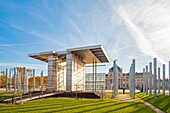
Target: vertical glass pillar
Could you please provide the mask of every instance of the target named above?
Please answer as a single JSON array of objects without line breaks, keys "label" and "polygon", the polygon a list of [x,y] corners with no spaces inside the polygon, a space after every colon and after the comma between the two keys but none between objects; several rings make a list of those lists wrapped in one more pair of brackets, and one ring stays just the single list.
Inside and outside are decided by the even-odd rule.
[{"label": "vertical glass pillar", "polygon": [[150,79],[148,80],[150,80],[149,84],[149,88],[150,92],[151,93],[149,93],[151,97],[152,93],[152,62],[150,62],[149,65],[149,75]]},{"label": "vertical glass pillar", "polygon": [[158,67],[158,94],[160,94],[160,67]]},{"label": "vertical glass pillar", "polygon": [[117,96],[118,92],[118,72],[117,67],[116,60],[114,60],[114,70],[113,68],[114,76],[114,93],[113,97],[115,98]]},{"label": "vertical glass pillar", "polygon": [[153,59],[154,67],[154,98],[156,98],[157,94],[157,59],[155,58]]},{"label": "vertical glass pillar", "polygon": [[148,96],[148,66],[146,66],[146,71],[145,75],[146,85],[146,93]]},{"label": "vertical glass pillar", "polygon": [[163,64],[163,95],[165,95],[165,64]]}]

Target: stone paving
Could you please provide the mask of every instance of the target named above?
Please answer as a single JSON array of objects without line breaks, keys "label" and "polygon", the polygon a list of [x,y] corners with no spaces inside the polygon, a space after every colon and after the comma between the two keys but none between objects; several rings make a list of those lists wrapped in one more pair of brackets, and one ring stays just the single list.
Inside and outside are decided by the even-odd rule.
[{"label": "stone paving", "polygon": [[129,94],[118,94],[116,98],[115,98],[112,100],[118,101],[131,102],[143,102],[143,103],[151,108],[158,113],[166,113],[164,112],[158,108],[147,102],[139,98],[132,99]]}]

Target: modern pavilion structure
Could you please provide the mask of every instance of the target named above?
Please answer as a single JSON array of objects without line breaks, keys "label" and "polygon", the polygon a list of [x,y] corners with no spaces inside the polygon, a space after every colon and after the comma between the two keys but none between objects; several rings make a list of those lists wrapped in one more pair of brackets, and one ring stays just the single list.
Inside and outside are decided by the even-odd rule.
[{"label": "modern pavilion structure", "polygon": [[52,51],[37,53],[29,54],[28,56],[42,61],[48,63],[48,81],[47,90],[50,91],[70,91],[81,90],[85,90],[85,65],[88,64],[93,64],[93,75],[95,76],[97,72],[96,71],[97,63],[105,63],[109,62],[109,60],[105,51],[102,45],[93,45],[95,46],[90,46],[82,47],[67,49],[66,51],[62,51],[56,52],[57,51]]}]

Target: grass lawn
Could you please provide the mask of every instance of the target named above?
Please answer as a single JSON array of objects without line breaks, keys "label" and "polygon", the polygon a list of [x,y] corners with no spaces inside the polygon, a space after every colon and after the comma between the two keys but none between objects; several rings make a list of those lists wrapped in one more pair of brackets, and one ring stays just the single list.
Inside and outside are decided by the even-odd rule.
[{"label": "grass lawn", "polygon": [[14,96],[13,92],[0,92],[0,101],[6,99],[12,98],[13,94]]},{"label": "grass lawn", "polygon": [[168,113],[170,113],[170,96],[164,95],[161,94],[156,97],[158,98],[155,98],[152,96],[147,95],[143,93],[137,93],[136,95],[141,98],[150,103],[153,105],[157,106],[159,108],[164,111]]},{"label": "grass lawn", "polygon": [[[8,99],[14,97],[14,92],[0,92],[0,101],[3,100]],[[17,91],[16,96],[19,96],[21,94],[18,92]]]},{"label": "grass lawn", "polygon": [[61,112],[66,113],[71,112],[69,113],[82,112],[88,112],[93,113],[100,112],[98,113],[105,112],[124,113],[156,113],[152,109],[148,107],[144,104],[140,102],[139,103],[133,102],[128,102],[112,101],[112,99],[103,99],[105,100],[97,99],[77,99],[77,100],[73,98],[46,98],[38,100],[37,100],[24,103],[25,104],[16,104],[10,105],[12,104],[6,105],[0,105],[0,112],[4,113],[15,112],[31,112],[29,113],[36,112]]},{"label": "grass lawn", "polygon": [[[113,92],[107,92],[106,94],[106,98],[111,98],[113,94]],[[123,94],[123,92],[118,92],[118,94]],[[125,92],[125,94],[129,94],[129,92]]]}]

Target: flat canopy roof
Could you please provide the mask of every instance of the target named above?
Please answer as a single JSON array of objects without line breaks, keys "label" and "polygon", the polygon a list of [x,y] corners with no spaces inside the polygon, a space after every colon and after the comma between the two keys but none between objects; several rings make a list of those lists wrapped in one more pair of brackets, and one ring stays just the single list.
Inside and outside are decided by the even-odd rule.
[{"label": "flat canopy roof", "polygon": [[91,46],[81,47],[68,49],[65,51],[56,52],[54,51],[43,52],[39,53],[29,54],[28,56],[42,61],[47,62],[48,62],[48,56],[56,56],[63,59],[63,61],[66,61],[66,55],[71,53],[72,54],[73,54],[78,57],[82,59],[82,61],[86,63],[87,64],[92,64],[94,62],[100,63],[104,63],[109,62],[109,60],[102,45],[94,45],[96,46]]}]

